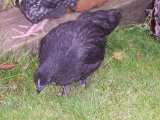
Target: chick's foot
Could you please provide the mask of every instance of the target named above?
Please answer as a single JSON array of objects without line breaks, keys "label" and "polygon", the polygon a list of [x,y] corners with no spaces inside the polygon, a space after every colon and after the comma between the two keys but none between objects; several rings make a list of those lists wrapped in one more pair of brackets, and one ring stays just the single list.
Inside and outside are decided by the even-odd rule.
[{"label": "chick's foot", "polygon": [[22,35],[10,37],[13,39],[18,38],[23,38],[28,37],[32,35],[36,35],[36,36],[39,34],[35,34],[37,33],[35,32],[42,31],[43,35],[45,33],[43,28],[45,27],[43,26],[47,23],[48,19],[45,19],[43,20],[37,24],[34,24],[31,26],[19,25],[19,27],[23,28],[28,29],[26,33],[13,28],[11,29],[14,31]]},{"label": "chick's foot", "polygon": [[12,28],[12,30],[21,34],[22,35],[17,36],[13,36],[11,37],[12,39],[19,38],[23,38],[33,35],[39,35],[35,33],[34,34],[34,30],[37,26],[37,24],[33,24],[35,25],[32,25],[26,33],[23,32],[16,29]]}]

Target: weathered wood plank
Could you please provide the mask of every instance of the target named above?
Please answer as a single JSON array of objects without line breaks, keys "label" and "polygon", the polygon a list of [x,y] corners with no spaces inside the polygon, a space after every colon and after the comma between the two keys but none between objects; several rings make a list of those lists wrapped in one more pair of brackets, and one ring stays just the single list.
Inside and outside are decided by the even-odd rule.
[{"label": "weathered wood plank", "polygon": [[1,17],[0,21],[0,25],[3,24],[4,24],[8,22],[13,21],[22,17],[24,17],[24,13],[23,15],[22,13],[18,8],[14,7],[14,8],[9,9],[0,13],[0,19]]}]

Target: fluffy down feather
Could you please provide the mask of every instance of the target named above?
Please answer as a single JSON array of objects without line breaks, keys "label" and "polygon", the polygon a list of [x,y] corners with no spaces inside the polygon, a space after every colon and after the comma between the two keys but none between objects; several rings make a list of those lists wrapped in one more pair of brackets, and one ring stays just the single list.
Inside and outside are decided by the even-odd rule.
[{"label": "fluffy down feather", "polygon": [[51,30],[42,40],[42,50],[40,58],[40,66],[36,73],[36,79],[38,86],[38,93],[46,86],[50,84],[59,84],[64,85],[64,91],[68,94],[69,85],[78,81],[84,80],[84,84],[86,85],[89,77],[94,71],[98,69],[102,62],[104,58],[106,41],[107,41],[105,35],[109,35],[116,27],[119,23],[121,16],[121,9],[113,9],[106,11],[88,12],[81,14],[77,20],[64,23]]}]

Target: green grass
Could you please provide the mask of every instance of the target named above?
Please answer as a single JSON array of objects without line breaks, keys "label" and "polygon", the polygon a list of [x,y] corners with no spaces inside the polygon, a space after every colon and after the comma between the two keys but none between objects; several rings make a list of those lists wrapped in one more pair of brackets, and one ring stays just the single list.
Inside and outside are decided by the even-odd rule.
[{"label": "green grass", "polygon": [[[104,120],[111,119],[115,120],[120,119],[133,119],[137,120],[141,119],[146,120],[160,119],[160,66],[160,49],[160,44],[152,37],[146,34],[145,29],[135,25],[135,28],[123,29],[117,28],[111,35],[107,36],[106,54],[102,66],[89,78],[90,85],[85,89],[80,86],[71,85],[71,92],[67,97],[53,95],[49,93],[57,93],[62,91],[62,86],[51,85],[43,89],[41,93],[37,94],[36,90],[37,86],[35,82],[35,73],[39,66],[38,55],[32,55],[29,51],[25,49],[19,54],[16,51],[12,56],[9,52],[5,57],[0,56],[0,60],[2,61],[11,63],[19,61],[21,65],[9,70],[0,70],[0,109],[0,120],[27,119],[31,119],[35,120],[44,119],[64,119],[95,120],[100,119]],[[123,51],[123,59],[121,62],[114,59],[107,63],[112,56],[112,52],[117,52],[119,51]],[[143,54],[141,58],[136,56],[137,53]],[[14,88],[13,85],[17,85],[17,88]],[[10,77],[10,79],[5,79]]]},{"label": "green grass", "polygon": [[[4,10],[9,3],[13,6],[14,5],[16,0],[5,0],[4,4],[3,5]],[[20,1],[21,1],[22,0],[20,0]]]}]

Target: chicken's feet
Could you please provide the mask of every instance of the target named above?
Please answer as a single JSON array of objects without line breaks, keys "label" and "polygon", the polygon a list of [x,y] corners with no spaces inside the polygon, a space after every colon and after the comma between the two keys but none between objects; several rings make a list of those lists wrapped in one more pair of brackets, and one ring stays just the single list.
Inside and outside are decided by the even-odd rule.
[{"label": "chicken's feet", "polygon": [[14,28],[12,28],[12,30],[22,35],[26,32],[23,32]]},{"label": "chicken's feet", "polygon": [[19,27],[24,28],[29,30],[25,33],[16,29],[12,28],[12,30],[21,34],[22,35],[10,37],[13,39],[18,38],[22,38],[27,37],[33,35],[37,35],[35,36],[39,35],[34,32],[42,31],[43,35],[45,33],[43,27],[44,29],[44,26],[47,22],[49,19],[45,19],[43,20],[37,24],[34,24],[31,26],[19,25]]},{"label": "chicken's feet", "polygon": [[37,36],[39,34],[34,33],[34,30],[37,26],[37,24],[33,24],[35,25],[32,25],[26,33],[23,32],[16,29],[12,28],[12,30],[21,34],[22,35],[10,37],[13,39],[18,38],[22,38],[27,37],[32,35],[36,35]]},{"label": "chicken's feet", "polygon": [[20,28],[24,28],[27,29],[31,28],[31,26],[23,25],[19,25]]}]

